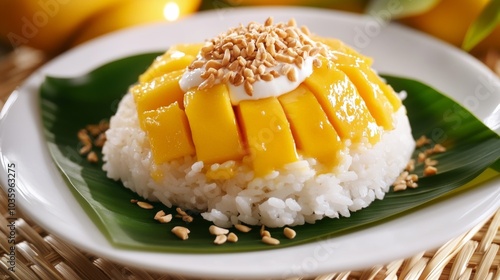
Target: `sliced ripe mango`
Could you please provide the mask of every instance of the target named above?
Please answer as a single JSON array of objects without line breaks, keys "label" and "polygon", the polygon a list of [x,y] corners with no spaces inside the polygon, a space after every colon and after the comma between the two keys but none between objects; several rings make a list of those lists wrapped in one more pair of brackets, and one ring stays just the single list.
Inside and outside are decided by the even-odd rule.
[{"label": "sliced ripe mango", "polygon": [[139,82],[145,82],[150,81],[155,78],[169,72],[183,69],[190,65],[193,60],[195,59],[196,55],[201,48],[203,44],[194,44],[190,45],[186,44],[182,44],[180,45],[176,45],[172,47],[166,52],[162,55],[156,58],[152,64],[139,78]]},{"label": "sliced ripe mango", "polygon": [[246,139],[256,177],[264,176],[273,171],[281,168],[286,164],[297,161],[298,157],[295,144],[290,127],[285,114],[277,98],[271,97],[263,99],[246,101],[240,102],[237,108],[238,118]]},{"label": "sliced ripe mango", "polygon": [[193,43],[191,44],[178,44],[173,46],[168,50],[175,51],[176,51],[184,53],[187,55],[195,56],[195,58],[203,46],[205,44],[203,43]]},{"label": "sliced ripe mango", "polygon": [[313,39],[324,44],[330,48],[330,52],[336,57],[335,62],[338,65],[358,65],[365,64],[369,67],[373,62],[372,58],[363,55],[353,49],[340,40],[332,38],[317,37],[313,37]]},{"label": "sliced ripe mango", "polygon": [[179,85],[179,81],[183,74],[184,70],[178,70],[165,74],[150,81],[137,84],[131,90],[134,97],[141,126],[143,128],[144,115],[141,113],[156,109],[163,106],[167,106],[177,101],[182,108],[184,92],[181,89]]},{"label": "sliced ripe mango", "polygon": [[198,160],[208,163],[220,163],[229,160],[238,160],[242,158],[244,154],[244,150],[234,112],[230,101],[228,89],[225,84],[220,84],[204,90],[193,89],[187,92],[184,97],[185,110],[191,130]]},{"label": "sliced ripe mango", "polygon": [[290,123],[293,135],[298,149],[302,151],[304,155],[318,159],[318,161],[330,168],[334,166],[337,162],[338,151],[342,148],[342,144],[340,138],[328,119],[321,106],[312,92],[305,86],[305,85],[301,85],[293,91],[282,95],[278,98]]},{"label": "sliced ripe mango", "polygon": [[143,113],[145,119],[144,122],[144,129],[148,136],[154,161],[157,164],[161,164],[169,161],[178,158],[188,155],[193,155],[195,152],[194,146],[191,139],[191,135],[187,118],[184,112],[180,108],[178,103],[174,102],[168,106],[165,106],[149,111]]},{"label": "sliced ripe mango", "polygon": [[364,136],[372,143],[376,143],[380,138],[380,133],[375,120],[369,111],[364,101],[359,94],[355,86],[349,79],[347,75],[335,67],[333,63],[329,63],[325,58],[321,58],[322,62],[322,66],[318,68],[305,80],[305,84],[310,88],[326,113],[329,120],[341,138],[342,139],[350,139],[355,142],[360,142]]},{"label": "sliced ripe mango", "polygon": [[343,71],[355,85],[359,93],[364,100],[371,114],[375,119],[378,125],[382,126],[386,130],[393,130],[393,107],[378,84],[373,82],[368,75],[368,67],[339,66],[339,69]]},{"label": "sliced ripe mango", "polygon": [[401,107],[402,103],[401,99],[399,98],[391,86],[387,84],[381,78],[374,70],[370,68],[366,68],[365,73],[370,81],[376,83],[383,92],[388,101],[391,103],[394,112],[396,111]]}]

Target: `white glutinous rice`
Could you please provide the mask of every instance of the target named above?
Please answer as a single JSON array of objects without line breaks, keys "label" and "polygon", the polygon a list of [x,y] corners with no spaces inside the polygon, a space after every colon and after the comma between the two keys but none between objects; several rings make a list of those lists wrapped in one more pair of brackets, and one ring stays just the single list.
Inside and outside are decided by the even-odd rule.
[{"label": "white glutinous rice", "polygon": [[[235,166],[236,173],[231,179],[214,181],[207,178],[203,172],[206,168],[216,169],[225,167],[224,163],[211,166],[204,166],[203,162],[197,162],[195,157],[185,157],[154,167],[150,148],[145,132],[140,128],[133,96],[129,92],[119,104],[117,114],[110,119],[110,129],[105,133],[108,140],[103,148],[104,160],[104,169],[109,177],[115,180],[121,180],[125,186],[148,200],[161,202],[169,207],[174,206],[199,211],[204,218],[219,226],[227,227],[237,223],[242,223],[254,225],[263,224],[269,227],[279,227],[312,223],[325,217],[336,218],[342,216],[348,217],[352,211],[356,211],[366,207],[376,199],[383,199],[384,195],[406,165],[410,158],[415,145],[404,105],[394,114],[395,129],[382,134],[381,140],[376,145],[364,144],[351,144],[342,153],[341,162],[329,173],[318,173],[319,166],[315,159],[302,157],[300,161],[292,163],[264,178],[254,178],[252,169],[243,163],[231,162],[225,164]],[[159,171],[165,175],[156,182],[150,174]]]}]

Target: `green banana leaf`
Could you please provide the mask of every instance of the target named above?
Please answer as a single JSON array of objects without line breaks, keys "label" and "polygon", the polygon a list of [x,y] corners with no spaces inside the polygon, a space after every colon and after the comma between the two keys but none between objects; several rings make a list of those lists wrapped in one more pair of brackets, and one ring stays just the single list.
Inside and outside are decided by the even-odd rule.
[{"label": "green banana leaf", "polygon": [[[92,165],[78,154],[80,146],[76,135],[79,129],[103,119],[108,119],[115,113],[118,103],[128,88],[158,54],[151,53],[129,57],[108,63],[84,76],[67,79],[46,77],[41,89],[41,108],[43,124],[49,150],[54,161],[80,205],[94,222],[113,246],[139,250],[200,253],[237,252],[271,249],[276,247],[263,244],[260,240],[259,228],[255,227],[248,233],[237,233],[240,241],[219,246],[213,245],[213,238],[207,230],[211,224],[194,212],[194,222],[187,224],[177,217],[169,224],[160,224],[152,218],[159,209],[169,213],[175,213],[175,209],[170,209],[158,203],[152,203],[155,209],[149,210],[143,209],[130,202],[131,199],[142,199],[118,182],[108,179],[102,169],[102,161]],[[374,201],[368,208],[352,213],[351,218],[324,219],[316,223],[295,227],[297,238],[290,240],[283,237],[282,229],[269,229],[272,235],[282,240],[279,247],[301,244],[347,233],[381,223],[447,198],[457,193],[479,186],[481,182],[498,176],[498,172],[488,167],[498,163],[500,156],[500,137],[489,129],[457,103],[428,86],[419,82],[403,78],[386,76],[387,81],[398,91],[405,90],[409,96],[404,100],[415,138],[424,135],[447,147],[447,152],[434,156],[439,162],[439,172],[436,176],[424,177],[419,180],[419,188],[398,192],[388,192],[384,200]],[[181,241],[169,231],[177,225],[187,226],[191,232],[188,240]],[[422,174],[422,165],[417,165],[415,173]]]}]

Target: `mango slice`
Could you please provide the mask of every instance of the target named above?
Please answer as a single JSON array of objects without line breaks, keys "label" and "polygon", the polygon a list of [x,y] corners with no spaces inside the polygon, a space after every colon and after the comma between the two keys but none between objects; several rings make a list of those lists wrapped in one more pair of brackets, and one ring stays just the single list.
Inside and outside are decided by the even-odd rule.
[{"label": "mango slice", "polygon": [[375,119],[378,125],[382,126],[384,129],[389,130],[393,129],[393,121],[392,117],[393,113],[393,107],[378,84],[372,82],[372,77],[368,76],[368,67],[362,67],[342,66],[338,68],[346,74],[356,87],[359,93],[364,100],[371,114]]},{"label": "mango slice", "polygon": [[354,66],[363,65],[371,66],[373,62],[372,58],[363,55],[351,48],[341,41],[333,38],[313,37],[314,40],[322,43],[329,47],[330,53],[334,55],[335,58],[334,61],[336,65]]},{"label": "mango slice", "polygon": [[327,115],[329,120],[341,138],[342,139],[350,139],[354,142],[360,142],[364,136],[373,144],[377,142],[380,138],[380,133],[375,120],[369,111],[364,101],[359,94],[356,88],[347,75],[338,69],[324,58],[322,58],[322,66],[315,69],[312,75],[305,80],[305,84],[309,87],[316,97]]},{"label": "mango slice", "polygon": [[165,53],[161,56],[157,57],[150,67],[139,77],[139,82],[146,82],[150,81],[155,78],[169,72],[183,69],[190,65],[203,45],[204,44],[181,44],[173,46]]},{"label": "mango slice", "polygon": [[179,105],[183,105],[183,98],[184,94],[179,85],[179,81],[185,70],[178,70],[165,74],[150,81],[137,84],[131,89],[137,109],[139,119],[142,129],[145,116],[141,113],[156,109],[162,106],[167,106],[177,101]]},{"label": "mango slice", "polygon": [[393,107],[393,111],[395,112],[401,107],[402,103],[401,99],[399,98],[391,86],[387,84],[381,78],[373,69],[369,68],[365,68],[364,72],[367,76],[368,79],[373,83],[377,84],[384,94],[387,99]]},{"label": "mango slice", "polygon": [[272,97],[264,99],[247,101],[240,102],[237,108],[238,119],[244,133],[250,153],[254,171],[256,177],[262,177],[275,170],[282,168],[286,164],[297,161],[298,157],[294,139],[284,111],[277,98]]},{"label": "mango slice", "polygon": [[191,130],[198,160],[208,163],[221,163],[230,160],[238,160],[242,158],[244,154],[244,150],[234,112],[230,101],[228,89],[225,84],[220,84],[205,90],[191,89],[184,96],[184,102],[185,110]]},{"label": "mango slice", "polygon": [[301,85],[296,89],[278,98],[290,123],[292,131],[297,147],[304,155],[318,159],[318,161],[330,168],[334,166],[338,161],[337,157],[338,151],[342,148],[342,144],[340,138],[328,119],[321,106],[312,92],[305,86],[305,85]]},{"label": "mango slice", "polygon": [[165,106],[149,111],[143,113],[144,117],[144,129],[148,136],[154,162],[158,165],[169,161],[178,158],[188,155],[193,155],[195,152],[194,146],[191,139],[191,135],[187,118],[184,112],[176,101],[168,106]]}]

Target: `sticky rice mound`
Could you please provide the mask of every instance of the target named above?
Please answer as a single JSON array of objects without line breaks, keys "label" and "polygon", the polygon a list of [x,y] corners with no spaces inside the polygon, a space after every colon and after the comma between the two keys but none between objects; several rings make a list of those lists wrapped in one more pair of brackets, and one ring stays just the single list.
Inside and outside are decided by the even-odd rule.
[{"label": "sticky rice mound", "polygon": [[[203,218],[223,227],[241,223],[274,227],[290,226],[311,223],[324,218],[350,217],[350,213],[366,207],[376,199],[383,199],[385,194],[409,161],[415,145],[405,108],[398,97],[370,67],[371,61],[338,41],[312,36],[306,28],[297,28],[294,22],[275,25],[269,19],[264,25],[252,24],[233,29],[201,45],[187,47],[181,56],[182,48],[173,48],[157,60],[122,99],[106,133],[107,140],[103,148],[104,169],[110,179],[121,180],[124,186],[150,201],[159,201],[168,207],[179,207],[200,212]],[[256,31],[255,49],[262,52],[269,51],[269,43],[286,46],[273,50],[285,56],[287,49],[302,44],[312,46],[296,48],[304,59],[278,61],[252,73],[261,78],[251,80],[246,68],[229,67],[238,57],[227,57],[216,48],[228,45],[225,38],[250,33]],[[242,108],[273,101],[272,106],[279,109],[278,123],[269,137],[251,135],[252,127],[259,124]],[[194,105],[198,97],[210,98],[215,94],[224,102],[213,103],[226,109],[207,113]],[[288,39],[276,44],[273,38],[258,42],[260,34],[277,34],[281,31],[302,38],[298,43]],[[172,92],[158,92],[158,87],[168,82],[174,85],[179,97],[173,98],[166,104],[159,104],[170,97],[156,99],[150,98],[153,94],[173,96]],[[227,127],[207,121],[210,116],[222,112],[233,121]],[[279,95],[265,88],[268,82],[278,84],[279,77],[284,77],[284,88],[295,84]],[[232,134],[238,151],[230,152],[224,143]],[[208,143],[202,137],[210,125],[214,125],[213,134],[206,138],[216,143]],[[318,135],[311,137],[309,121],[318,123]],[[333,99],[345,92],[351,95],[342,105]],[[307,95],[307,110],[293,102]],[[162,122],[162,116],[179,116],[179,122]],[[211,66],[223,70],[212,76],[208,75]],[[225,156],[214,157],[209,149],[220,151]],[[183,79],[190,75],[190,81],[198,80],[197,84],[183,83]],[[347,85],[343,91],[334,92],[335,85]],[[263,80],[273,69],[277,73],[268,81]],[[338,78],[332,78],[324,73],[334,73]],[[175,72],[177,79],[166,79]],[[325,141],[325,136],[332,137],[332,141]],[[321,134],[328,128],[330,134]],[[329,149],[331,143],[336,149]]]}]

